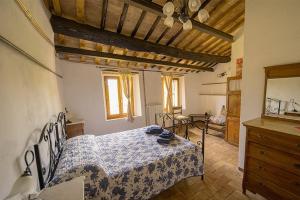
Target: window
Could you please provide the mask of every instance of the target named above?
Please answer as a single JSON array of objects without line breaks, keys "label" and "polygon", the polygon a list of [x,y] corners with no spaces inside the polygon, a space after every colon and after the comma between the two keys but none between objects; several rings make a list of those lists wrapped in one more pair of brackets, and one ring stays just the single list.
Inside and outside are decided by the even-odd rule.
[{"label": "window", "polygon": [[179,79],[177,78],[173,78],[172,83],[172,98],[173,106],[175,107],[179,106]]},{"label": "window", "polygon": [[[181,106],[180,105],[180,91],[179,82],[179,78],[173,78],[172,81],[172,99],[173,107]],[[164,109],[166,108],[167,96],[167,88],[165,83],[163,80],[163,101]]]},{"label": "window", "polygon": [[[121,77],[117,75],[105,75],[103,76],[104,80],[104,92],[105,96],[106,106],[107,119],[113,119],[122,118],[126,117],[127,111],[128,101],[123,91]],[[132,110],[134,110],[134,102],[133,93],[132,96]]]}]

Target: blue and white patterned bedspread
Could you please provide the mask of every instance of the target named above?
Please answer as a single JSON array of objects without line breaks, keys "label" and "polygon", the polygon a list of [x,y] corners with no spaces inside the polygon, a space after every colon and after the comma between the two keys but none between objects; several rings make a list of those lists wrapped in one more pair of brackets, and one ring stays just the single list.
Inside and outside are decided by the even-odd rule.
[{"label": "blue and white patterned bedspread", "polygon": [[66,143],[54,177],[49,185],[51,185],[66,181],[78,176],[85,175],[85,195],[86,199],[97,199],[101,200],[110,199],[148,199],[173,185],[177,182],[185,178],[192,176],[198,176],[203,174],[203,169],[201,148],[184,139],[176,136],[175,140],[170,145],[164,145],[157,143],[157,136],[153,135],[149,135],[145,133],[147,127],[138,129],[100,136],[87,135],[71,138]]}]

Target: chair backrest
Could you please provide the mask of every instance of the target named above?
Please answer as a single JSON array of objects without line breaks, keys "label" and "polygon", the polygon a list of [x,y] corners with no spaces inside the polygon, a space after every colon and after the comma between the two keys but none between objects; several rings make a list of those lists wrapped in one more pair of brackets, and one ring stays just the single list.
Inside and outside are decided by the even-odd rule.
[{"label": "chair backrest", "polygon": [[173,115],[179,114],[182,115],[182,106],[177,106],[179,107],[173,107]]}]

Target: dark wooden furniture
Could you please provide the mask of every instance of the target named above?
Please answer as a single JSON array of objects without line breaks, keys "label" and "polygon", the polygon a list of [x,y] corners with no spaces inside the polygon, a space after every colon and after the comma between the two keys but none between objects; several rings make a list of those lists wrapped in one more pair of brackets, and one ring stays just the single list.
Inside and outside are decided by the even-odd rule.
[{"label": "dark wooden furniture", "polygon": [[68,123],[67,122],[66,127],[67,138],[71,138],[76,136],[83,135],[84,133],[84,123],[83,121],[79,121],[77,122]]},{"label": "dark wooden furniture", "polygon": [[227,82],[227,110],[226,123],[226,127],[225,140],[231,144],[238,146],[239,142],[240,119],[241,98],[241,92],[240,87],[241,77],[235,76],[237,77],[228,77]]},{"label": "dark wooden furniture", "polygon": [[277,200],[292,200],[300,199],[300,123],[291,122],[265,118],[260,118],[242,123],[247,127],[246,142],[246,147],[244,168],[243,189],[244,194],[248,190],[252,192],[260,194],[268,199]]}]

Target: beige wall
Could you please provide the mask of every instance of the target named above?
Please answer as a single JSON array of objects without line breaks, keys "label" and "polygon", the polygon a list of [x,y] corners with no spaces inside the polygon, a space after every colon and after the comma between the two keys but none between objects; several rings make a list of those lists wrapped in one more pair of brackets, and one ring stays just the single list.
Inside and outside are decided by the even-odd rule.
[{"label": "beige wall", "polygon": [[[226,94],[226,84],[210,85],[202,85],[202,83],[222,82],[226,82],[228,77],[236,75],[236,58],[243,58],[244,52],[244,40],[243,27],[233,34],[236,35],[234,44],[232,42],[232,49],[231,62],[227,63],[218,64],[215,68],[215,72],[211,73],[212,72],[203,72],[199,74],[198,89],[197,93],[208,93],[210,94],[215,93]],[[220,96],[198,95],[197,100],[198,102],[199,112],[203,113],[204,112],[209,112],[215,115],[220,114],[221,109],[224,104],[226,107],[226,96]],[[220,78],[217,75],[224,72],[227,72],[227,76]],[[192,95],[194,94],[189,94]]]},{"label": "beige wall", "polygon": [[[32,136],[38,134],[43,125],[54,115],[61,111],[63,107],[61,99],[62,95],[60,91],[62,79],[47,71],[28,59],[6,44],[0,41],[0,111],[1,115],[0,122],[0,199],[6,197],[17,177],[20,176],[24,169],[23,152],[27,145],[34,143]],[[41,62],[52,68],[52,70],[56,70],[54,48],[40,36],[28,21],[14,0],[2,0],[0,3],[0,21],[1,27],[0,32],[1,36],[5,37],[29,53]],[[24,0],[25,4],[50,38],[53,38],[53,33],[41,1],[31,0]]]},{"label": "beige wall", "polygon": [[[141,127],[146,125],[145,114],[145,104],[149,105],[162,104],[162,89],[161,72],[144,72],[145,75],[146,103],[144,99],[144,90],[142,74],[140,72],[140,94],[142,115],[135,118],[135,120],[132,124],[124,119],[111,120],[107,121],[105,117],[105,108],[100,69],[97,69],[95,65],[76,63],[57,59],[57,65],[61,67],[64,75],[64,97],[66,103],[66,107],[78,117],[84,119],[86,123],[86,133],[99,135],[121,131]],[[201,113],[201,106],[203,106],[200,101],[199,91],[200,93],[199,86],[201,86],[201,73],[199,74],[188,74],[181,78],[180,77],[181,91],[181,101],[183,104],[185,114],[196,113]],[[149,124],[154,124],[154,119],[155,109],[154,106],[149,109]],[[159,105],[157,108],[158,112],[162,109]]]},{"label": "beige wall", "polygon": [[[300,0],[288,0],[284,1],[278,0],[246,0],[246,7],[244,33],[245,41],[244,63],[243,72],[242,93],[241,122],[261,116],[263,101],[264,75],[264,71],[263,67],[267,66],[300,62],[300,28],[299,24],[300,14],[299,10],[300,6]],[[244,158],[245,136],[245,129],[241,124],[240,138],[239,161],[239,166],[243,168]]]},{"label": "beige wall", "polygon": [[[143,101],[141,107],[142,112],[142,116],[135,117],[133,123],[129,122],[125,119],[106,120],[105,111],[105,100],[103,94],[103,86],[101,76],[101,70],[94,65],[78,63],[71,62],[57,59],[57,65],[61,67],[63,72],[64,78],[64,97],[67,109],[77,117],[85,121],[85,133],[99,135],[127,130],[136,128],[144,126],[145,122],[144,113],[144,105]],[[143,94],[142,85],[141,84],[140,90],[141,96],[143,100]],[[140,78],[140,84],[142,81]]]}]

